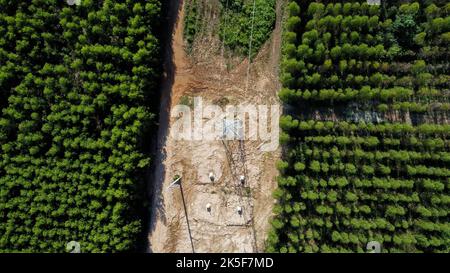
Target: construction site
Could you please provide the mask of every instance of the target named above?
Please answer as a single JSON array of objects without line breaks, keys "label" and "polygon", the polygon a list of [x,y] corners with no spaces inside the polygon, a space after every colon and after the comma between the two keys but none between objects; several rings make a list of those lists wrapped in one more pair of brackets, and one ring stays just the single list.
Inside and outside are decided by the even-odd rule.
[{"label": "construction site", "polygon": [[[277,1],[277,16],[275,29],[269,39],[254,58],[233,59],[224,57],[223,44],[215,33],[206,31],[196,40],[192,50],[188,55],[183,36],[185,9],[186,1],[173,1],[171,14],[177,14],[170,42],[172,46],[171,51],[167,53],[165,65],[167,73],[162,92],[162,109],[160,115],[160,130],[158,136],[158,153],[151,195],[153,197],[151,209],[152,213],[148,238],[148,252],[263,252],[274,202],[272,193],[276,185],[277,171],[274,164],[280,157],[281,153],[280,149],[270,152],[262,151],[261,147],[266,142],[242,137],[249,129],[247,120],[231,119],[218,120],[223,124],[223,136],[214,141],[182,140],[171,138],[171,130],[176,119],[172,114],[173,108],[180,104],[191,106],[194,97],[200,97],[204,104],[212,104],[224,107],[228,105],[274,105],[281,108],[277,95],[280,85],[278,79],[281,39],[282,1]],[[211,25],[218,21],[218,11],[211,6],[206,18]]]}]

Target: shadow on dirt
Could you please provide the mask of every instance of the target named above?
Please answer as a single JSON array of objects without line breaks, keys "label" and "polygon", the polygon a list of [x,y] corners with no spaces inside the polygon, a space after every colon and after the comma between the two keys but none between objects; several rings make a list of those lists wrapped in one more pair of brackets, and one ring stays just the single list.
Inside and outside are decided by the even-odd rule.
[{"label": "shadow on dirt", "polygon": [[152,166],[147,172],[147,196],[150,201],[145,221],[145,227],[142,236],[142,251],[147,252],[153,252],[148,238],[154,230],[156,221],[160,220],[164,223],[166,222],[163,196],[162,194],[165,175],[165,167],[163,163],[166,157],[164,148],[168,135],[168,129],[170,118],[171,91],[173,86],[175,74],[175,65],[173,62],[173,56],[174,54],[172,44],[173,42],[172,35],[176,26],[179,11],[182,5],[182,0],[174,0],[170,1],[163,1],[163,12],[166,17],[164,21],[167,22],[161,31],[162,35],[162,45],[164,57],[163,67],[164,71],[160,88],[160,108],[157,139],[154,140],[151,153],[154,157]]}]

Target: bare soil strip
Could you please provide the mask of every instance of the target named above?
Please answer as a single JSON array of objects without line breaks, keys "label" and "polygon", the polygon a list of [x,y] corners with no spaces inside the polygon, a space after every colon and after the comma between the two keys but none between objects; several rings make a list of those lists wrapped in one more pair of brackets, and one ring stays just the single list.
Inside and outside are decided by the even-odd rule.
[{"label": "bare soil strip", "polygon": [[[265,44],[252,64],[248,91],[245,92],[247,70],[248,64],[246,59],[230,70],[226,69],[226,60],[221,57],[221,42],[211,37],[207,37],[197,44],[192,57],[186,56],[183,38],[183,24],[184,18],[183,1],[172,1],[174,12],[169,14],[178,14],[173,36],[171,51],[167,53],[166,67],[167,77],[162,89],[163,93],[158,140],[158,152],[152,190],[152,214],[148,238],[149,242],[149,252],[193,252],[189,232],[191,233],[195,252],[263,252],[274,200],[271,195],[276,185],[277,171],[274,164],[280,157],[280,150],[273,152],[262,152],[259,148],[263,142],[247,140],[241,143],[237,141],[179,141],[170,137],[170,131],[175,119],[169,117],[171,109],[180,102],[182,97],[202,97],[204,104],[219,104],[224,101],[232,105],[280,105],[277,96],[280,85],[278,78],[278,66],[280,53],[282,1],[277,1],[277,23],[271,39]],[[176,174],[183,176],[183,195],[178,187],[167,189]],[[238,174],[246,174],[246,187],[238,186]],[[183,196],[190,226],[188,231],[183,202]],[[211,182],[209,172],[214,172],[215,180]],[[237,212],[237,207],[242,207],[242,215]]]}]

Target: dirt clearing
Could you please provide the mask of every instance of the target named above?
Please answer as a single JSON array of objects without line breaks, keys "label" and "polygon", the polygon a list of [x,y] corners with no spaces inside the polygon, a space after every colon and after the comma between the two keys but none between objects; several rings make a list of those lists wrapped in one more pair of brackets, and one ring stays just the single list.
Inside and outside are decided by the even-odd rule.
[{"label": "dirt clearing", "polygon": [[[233,64],[234,68],[230,69],[226,59],[221,57],[221,43],[212,35],[207,35],[196,44],[192,56],[187,56],[184,48],[183,33],[183,1],[173,1],[174,14],[178,15],[172,39],[172,50],[167,55],[166,69],[169,75],[163,86],[162,106],[158,139],[158,152],[152,195],[152,214],[148,239],[150,252],[262,252],[265,248],[264,244],[268,229],[274,201],[271,194],[276,186],[277,171],[274,164],[280,157],[280,148],[273,152],[261,152],[262,140],[228,141],[199,141],[175,140],[170,133],[176,119],[169,116],[175,105],[181,103],[189,105],[193,97],[201,97],[203,104],[234,105],[274,105],[281,107],[277,95],[280,85],[278,78],[278,68],[281,37],[281,0],[277,4],[277,23],[271,39],[265,44],[252,64],[248,88],[246,84],[248,60]],[[179,187],[168,188],[175,175],[182,175],[183,197]],[[241,184],[240,175],[245,175],[245,182]],[[183,195],[188,217],[185,217]],[[214,180],[210,180],[210,173],[214,174]]]}]

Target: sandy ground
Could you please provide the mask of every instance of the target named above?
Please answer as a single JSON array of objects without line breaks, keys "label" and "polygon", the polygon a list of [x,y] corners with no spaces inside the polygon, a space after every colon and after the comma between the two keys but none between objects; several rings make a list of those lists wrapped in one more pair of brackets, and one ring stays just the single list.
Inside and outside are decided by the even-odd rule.
[{"label": "sandy ground", "polygon": [[[233,64],[233,69],[227,69],[226,60],[220,54],[221,43],[210,36],[197,41],[192,57],[186,56],[183,38],[183,0],[175,0],[173,6],[173,14],[178,14],[172,38],[172,49],[167,54],[166,68],[167,74],[162,88],[163,94],[158,137],[158,152],[153,180],[152,201],[152,213],[148,239],[148,252],[262,252],[265,248],[265,242],[274,201],[271,194],[276,186],[277,171],[274,164],[280,157],[280,148],[273,152],[263,152],[260,148],[264,141],[259,140],[233,141],[191,141],[174,139],[170,133],[176,118],[171,118],[170,113],[183,97],[201,97],[204,104],[223,102],[225,97],[226,104],[280,105],[277,96],[280,85],[278,78],[278,69],[281,35],[281,18],[277,19],[276,27],[271,39],[264,46],[252,64],[248,84],[246,78],[248,66],[247,60]],[[182,196],[180,186],[167,189],[175,175],[182,175]],[[241,185],[239,175],[245,175],[245,184]],[[211,172],[215,175],[214,182],[208,177]],[[281,14],[281,0],[276,11]],[[183,196],[187,212],[187,220],[184,211]]]}]

